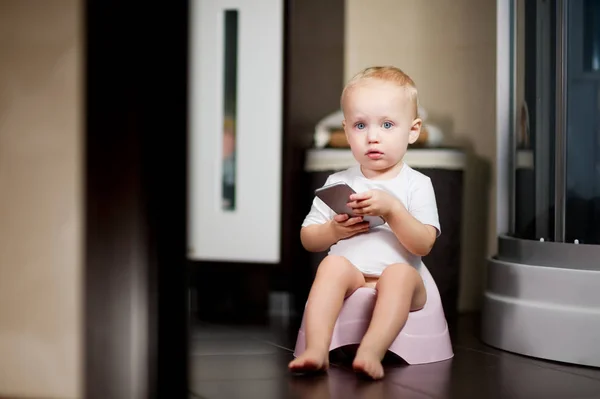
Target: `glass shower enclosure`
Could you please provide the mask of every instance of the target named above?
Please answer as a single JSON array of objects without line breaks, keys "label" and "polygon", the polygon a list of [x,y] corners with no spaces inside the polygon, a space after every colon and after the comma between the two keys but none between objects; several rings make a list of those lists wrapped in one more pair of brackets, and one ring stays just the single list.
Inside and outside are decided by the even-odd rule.
[{"label": "glass shower enclosure", "polygon": [[487,261],[487,267],[482,324],[482,338],[486,343],[504,350],[546,359],[600,367],[600,199],[600,0],[497,0],[497,55],[497,135],[498,161],[497,198],[498,254]]}]

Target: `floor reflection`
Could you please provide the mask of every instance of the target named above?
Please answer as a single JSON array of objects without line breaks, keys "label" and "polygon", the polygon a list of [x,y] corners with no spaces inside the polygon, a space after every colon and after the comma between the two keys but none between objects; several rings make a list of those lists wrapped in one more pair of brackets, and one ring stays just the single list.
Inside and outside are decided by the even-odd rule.
[{"label": "floor reflection", "polygon": [[375,382],[358,377],[351,369],[353,347],[332,353],[332,366],[327,373],[310,376],[299,376],[288,373],[287,365],[293,358],[292,351],[295,340],[295,330],[276,328],[221,327],[202,325],[195,329],[192,338],[190,389],[192,398],[217,399],[242,398],[273,399],[300,398],[320,399],[387,398],[524,398],[576,397],[585,398],[600,397],[600,370],[547,362],[496,350],[485,345],[478,339],[478,319],[463,318],[453,337],[455,357],[446,361],[422,365],[408,365],[392,355],[384,360],[385,375],[383,380]]},{"label": "floor reflection", "polygon": [[[384,379],[379,381],[373,381],[357,376],[349,369],[350,365],[346,363],[332,367],[326,374],[315,376],[295,376],[289,380],[289,393],[303,399],[341,399],[354,398],[359,399],[397,397],[401,395],[411,395],[408,397],[430,397],[429,395],[439,396],[449,391],[452,366],[452,359],[447,361],[426,365],[418,365],[410,366],[397,361],[389,362],[385,365],[386,375]],[[418,386],[427,387],[421,390]]]}]

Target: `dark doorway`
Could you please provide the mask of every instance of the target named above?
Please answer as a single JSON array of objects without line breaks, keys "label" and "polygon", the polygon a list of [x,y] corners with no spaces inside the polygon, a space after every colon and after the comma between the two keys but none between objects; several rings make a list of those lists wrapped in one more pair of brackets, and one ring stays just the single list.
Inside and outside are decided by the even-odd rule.
[{"label": "dark doorway", "polygon": [[85,398],[187,398],[187,358],[188,336],[186,243],[187,113],[188,2],[158,3],[87,0],[84,18],[86,42],[85,63],[86,198],[85,299]]}]

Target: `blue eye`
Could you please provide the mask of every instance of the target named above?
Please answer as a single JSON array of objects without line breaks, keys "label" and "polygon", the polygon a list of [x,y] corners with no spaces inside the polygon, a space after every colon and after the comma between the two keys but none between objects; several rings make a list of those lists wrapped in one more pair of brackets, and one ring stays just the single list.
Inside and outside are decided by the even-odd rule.
[{"label": "blue eye", "polygon": [[358,129],[361,130],[365,128],[365,124],[363,123],[358,123],[354,126]]},{"label": "blue eye", "polygon": [[383,123],[383,127],[386,129],[388,129],[392,128],[393,124],[391,122],[387,121]]}]

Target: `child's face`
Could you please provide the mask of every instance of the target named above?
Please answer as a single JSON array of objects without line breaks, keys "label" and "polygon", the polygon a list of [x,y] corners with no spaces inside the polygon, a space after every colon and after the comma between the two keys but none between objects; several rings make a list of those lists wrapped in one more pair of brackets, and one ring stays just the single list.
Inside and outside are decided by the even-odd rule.
[{"label": "child's face", "polygon": [[353,154],[364,170],[380,174],[391,170],[401,162],[406,152],[408,144],[414,143],[419,136],[421,125],[421,120],[415,118],[414,109],[408,95],[403,88],[388,82],[374,80],[359,83],[348,91],[343,103],[344,121],[344,129]]}]

